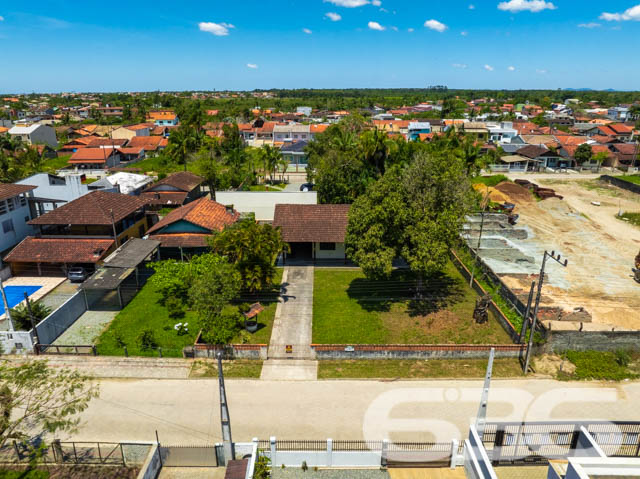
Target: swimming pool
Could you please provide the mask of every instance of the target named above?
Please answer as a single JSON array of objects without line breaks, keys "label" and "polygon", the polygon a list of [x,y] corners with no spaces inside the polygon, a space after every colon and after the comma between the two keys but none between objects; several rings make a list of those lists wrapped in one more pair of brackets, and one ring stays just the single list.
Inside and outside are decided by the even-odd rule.
[{"label": "swimming pool", "polygon": [[[41,286],[5,286],[4,288],[7,299],[7,302],[10,308],[12,308],[24,300],[24,294],[25,292],[30,296],[35,292],[41,288]],[[0,300],[0,315],[5,314],[4,302]]]}]

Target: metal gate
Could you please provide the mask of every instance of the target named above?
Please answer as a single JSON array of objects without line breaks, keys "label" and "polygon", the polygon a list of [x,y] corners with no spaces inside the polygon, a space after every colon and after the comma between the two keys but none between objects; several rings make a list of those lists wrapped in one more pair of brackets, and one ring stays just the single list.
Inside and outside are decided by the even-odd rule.
[{"label": "metal gate", "polygon": [[161,446],[159,449],[161,455],[163,467],[218,467],[223,460],[223,451],[221,446],[211,445],[180,445],[176,446]]},{"label": "metal gate", "polygon": [[449,467],[451,460],[452,447],[451,443],[402,442],[397,443],[389,443],[387,454],[387,467],[392,468],[434,468]]}]

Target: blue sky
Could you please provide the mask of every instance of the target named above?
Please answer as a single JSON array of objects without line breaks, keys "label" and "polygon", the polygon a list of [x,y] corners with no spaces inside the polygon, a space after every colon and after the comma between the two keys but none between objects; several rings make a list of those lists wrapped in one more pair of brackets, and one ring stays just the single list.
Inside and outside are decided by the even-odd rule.
[{"label": "blue sky", "polygon": [[442,84],[455,88],[591,88],[640,89],[640,0],[550,0],[445,0],[241,0],[115,2],[32,0],[29,2],[0,2],[0,92],[187,90],[278,88],[415,87]]}]

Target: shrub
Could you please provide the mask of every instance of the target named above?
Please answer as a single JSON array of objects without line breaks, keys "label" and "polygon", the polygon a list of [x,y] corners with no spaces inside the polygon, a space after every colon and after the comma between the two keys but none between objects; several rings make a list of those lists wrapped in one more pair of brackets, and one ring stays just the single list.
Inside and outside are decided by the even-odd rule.
[{"label": "shrub", "polygon": [[170,297],[165,300],[165,306],[167,309],[170,318],[181,318],[185,316],[185,310],[183,301],[177,297]]},{"label": "shrub", "polygon": [[306,461],[303,461],[301,467],[302,471],[306,472],[308,470],[308,466]]},{"label": "shrub", "polygon": [[239,313],[225,313],[201,318],[202,334],[202,339],[208,344],[228,344],[231,339],[235,336],[241,325],[242,317]]},{"label": "shrub", "polygon": [[506,181],[510,181],[509,178],[501,174],[489,176],[479,176],[472,179],[472,183],[481,183],[489,187],[494,187],[499,184]]},{"label": "shrub", "polygon": [[[591,350],[587,351],[567,351],[566,355],[569,360],[576,366],[576,370],[570,378],[582,380],[607,380],[620,381],[626,379],[633,379],[638,376],[631,372],[623,365],[618,362],[618,353],[596,351]],[[628,353],[621,353],[620,359],[624,362],[626,359],[631,360],[627,357]]]},{"label": "shrub", "polygon": [[142,331],[138,338],[138,342],[142,350],[150,350],[156,348],[158,344],[155,338],[154,332],[150,328]]},{"label": "shrub", "polygon": [[628,367],[632,360],[631,355],[628,351],[624,350],[617,350],[615,353],[615,360],[618,365],[624,367]]},{"label": "shrub", "polygon": [[[16,330],[29,331],[31,328],[31,324],[29,312],[26,304],[21,304],[12,309],[11,310],[11,318],[14,323],[14,327]],[[52,309],[39,301],[31,303],[31,309],[34,317],[34,321],[36,325],[51,313]]]}]

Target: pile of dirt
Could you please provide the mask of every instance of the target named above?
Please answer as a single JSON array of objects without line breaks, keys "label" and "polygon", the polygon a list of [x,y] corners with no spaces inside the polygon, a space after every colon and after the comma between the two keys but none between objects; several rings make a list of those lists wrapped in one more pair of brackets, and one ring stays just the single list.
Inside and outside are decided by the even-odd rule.
[{"label": "pile of dirt", "polygon": [[494,188],[499,191],[508,197],[510,202],[519,205],[527,204],[535,202],[535,200],[531,192],[527,189],[517,184],[510,182],[502,182]]},{"label": "pile of dirt", "polygon": [[500,203],[509,202],[509,198],[505,195],[493,187],[489,187],[483,184],[474,184],[473,187],[476,191],[480,192],[483,198],[487,197],[491,202]]},{"label": "pile of dirt", "polygon": [[533,367],[536,373],[537,374],[546,375],[554,377],[560,372],[563,372],[567,374],[572,374],[575,372],[576,366],[569,361],[555,355],[545,354],[534,358],[534,363]]}]

